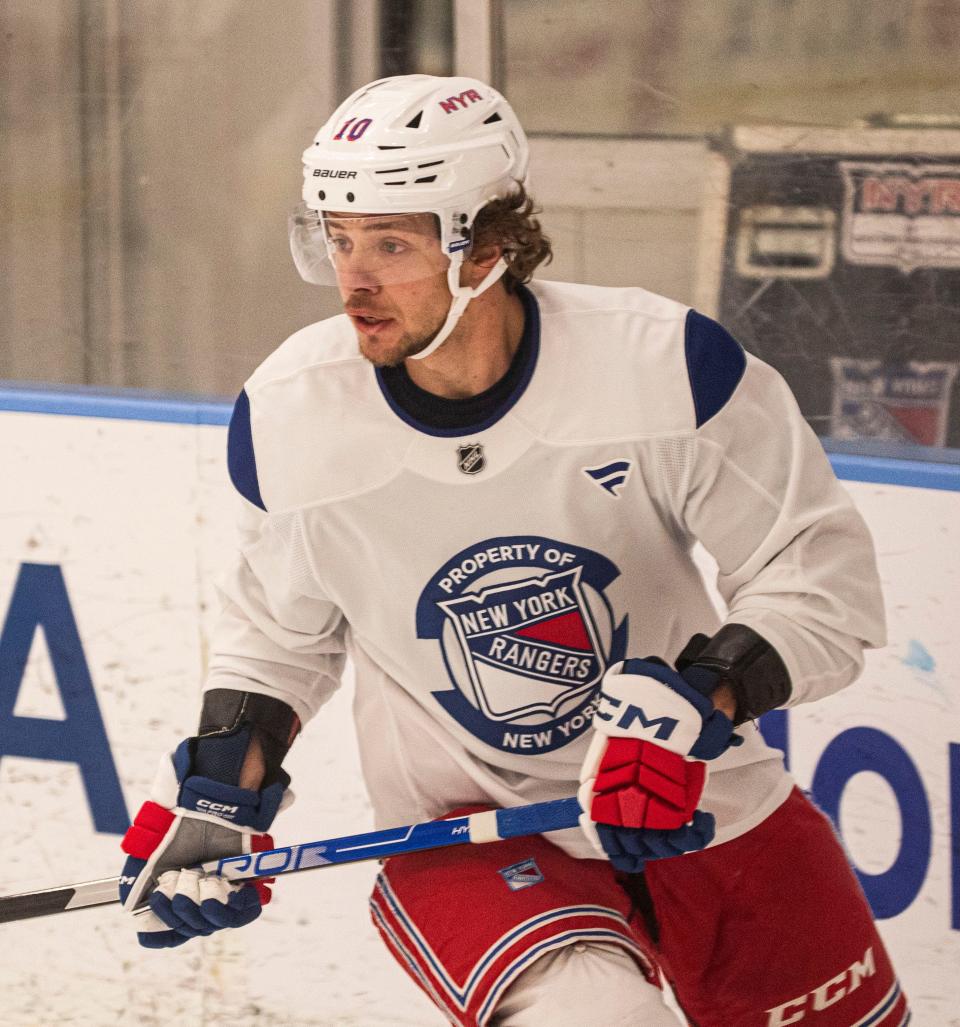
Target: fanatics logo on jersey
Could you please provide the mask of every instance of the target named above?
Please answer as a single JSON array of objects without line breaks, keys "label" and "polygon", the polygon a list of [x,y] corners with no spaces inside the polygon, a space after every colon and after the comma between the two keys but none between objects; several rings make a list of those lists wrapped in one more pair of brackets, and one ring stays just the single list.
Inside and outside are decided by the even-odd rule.
[{"label": "fanatics logo on jersey", "polygon": [[618,490],[625,486],[632,468],[632,463],[626,459],[615,461],[596,467],[582,469],[585,474],[615,498],[619,498]]},{"label": "fanatics logo on jersey", "polygon": [[517,891],[543,882],[545,878],[533,858],[529,858],[499,870],[498,872],[504,880],[511,891]]},{"label": "fanatics logo on jersey", "polygon": [[462,472],[469,475],[477,474],[485,468],[485,458],[482,445],[477,442],[457,447],[458,468]]},{"label": "fanatics logo on jersey", "polygon": [[606,667],[624,657],[627,633],[626,617],[617,623],[605,591],[621,573],[608,559],[590,550],[537,536],[509,536],[482,541],[456,555],[436,573],[422,593],[417,608],[417,637],[436,640],[454,688],[432,693],[445,712],[476,737],[501,751],[533,754],[553,751],[575,740],[589,728],[598,700],[598,686]]}]

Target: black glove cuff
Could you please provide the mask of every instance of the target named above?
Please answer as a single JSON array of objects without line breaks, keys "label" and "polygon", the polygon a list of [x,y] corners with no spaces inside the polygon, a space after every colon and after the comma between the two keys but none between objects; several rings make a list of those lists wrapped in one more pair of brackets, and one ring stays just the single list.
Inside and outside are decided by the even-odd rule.
[{"label": "black glove cuff", "polygon": [[694,635],[677,658],[676,667],[680,673],[691,667],[703,667],[719,675],[718,684],[723,683],[731,687],[737,703],[734,726],[738,726],[786,703],[792,690],[788,672],[780,656],[769,643],[749,627],[734,623],[725,624],[712,638],[702,634]]},{"label": "black glove cuff", "polygon": [[261,788],[265,788],[278,781],[288,785],[290,779],[280,767],[300,728],[299,718],[287,704],[273,697],[229,689],[213,689],[205,693],[197,736],[192,741],[192,772],[231,784],[237,783],[251,739],[256,738],[264,757],[265,773]]}]

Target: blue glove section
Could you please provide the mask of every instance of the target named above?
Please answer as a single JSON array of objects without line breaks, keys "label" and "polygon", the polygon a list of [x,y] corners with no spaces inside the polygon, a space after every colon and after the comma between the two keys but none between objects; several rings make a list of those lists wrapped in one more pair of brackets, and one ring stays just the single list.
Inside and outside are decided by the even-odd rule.
[{"label": "blue glove section", "polygon": [[212,899],[202,902],[200,908],[202,918],[216,929],[232,928],[244,926],[258,918],[262,911],[262,905],[257,890],[251,885],[244,885],[240,890],[232,894],[225,905]]},{"label": "blue glove section", "polygon": [[217,817],[232,824],[262,832],[268,830],[279,808],[284,789],[279,782],[261,791],[250,790],[228,785],[204,777],[190,776],[182,782],[178,803],[180,808]]},{"label": "blue glove section", "polygon": [[180,744],[174,754],[173,761],[176,776],[181,785],[177,806],[183,809],[214,816],[237,826],[251,828],[257,831],[267,831],[278,811],[289,778],[284,775],[285,780],[278,781],[260,791],[241,788],[206,777],[195,775],[188,776],[191,766],[190,739]]},{"label": "blue glove section", "polygon": [[240,927],[250,923],[262,913],[262,907],[258,893],[252,885],[245,885],[238,890],[231,892],[226,903],[211,899],[203,901],[199,905],[183,894],[177,893],[172,900],[160,892],[154,892],[149,899],[150,908],[162,922],[172,929],[168,932],[159,931],[138,935],[142,939],[147,938],[147,947],[170,947],[178,945],[191,938],[208,936],[220,929]]},{"label": "blue glove section", "polygon": [[694,813],[691,823],[677,829],[669,830],[639,829],[614,826],[597,822],[596,828],[600,841],[612,864],[617,870],[628,873],[642,872],[645,863],[652,860],[673,857],[705,848],[713,839],[715,832],[715,819],[712,814],[699,810]]},{"label": "blue glove section", "polygon": [[698,739],[688,754],[691,758],[708,761],[716,758],[729,748],[743,743],[743,738],[735,734],[732,720],[715,707],[708,696],[718,682],[718,675],[706,668],[691,665],[680,674],[657,658],[637,659],[624,660],[621,672],[655,679],[680,695],[694,707],[700,715],[703,725]]},{"label": "blue glove section", "polygon": [[139,943],[143,948],[154,949],[172,948],[186,943],[191,936],[181,934],[174,930],[167,931],[138,932],[137,937]]}]

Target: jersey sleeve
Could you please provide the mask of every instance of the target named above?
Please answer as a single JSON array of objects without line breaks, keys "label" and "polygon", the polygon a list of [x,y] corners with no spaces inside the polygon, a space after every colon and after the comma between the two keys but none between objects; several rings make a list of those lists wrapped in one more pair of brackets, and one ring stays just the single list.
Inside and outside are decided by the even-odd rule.
[{"label": "jersey sleeve", "polygon": [[302,522],[296,511],[273,514],[267,508],[260,491],[246,393],[237,402],[228,435],[228,470],[238,494],[238,547],[227,570],[217,582],[222,608],[214,630],[206,689],[225,688],[268,694],[288,704],[305,724],[338,688],[345,660],[345,620],[337,605],[328,598],[313,572],[304,542]]},{"label": "jersey sleeve", "polygon": [[743,351],[718,324],[694,313],[687,323],[687,358],[698,423],[691,446],[682,515],[687,530],[706,547],[719,564],[717,586],[728,607],[726,621],[751,627],[778,651],[790,675],[792,690],[788,705],[817,700],[851,683],[862,670],[864,649],[885,644],[885,618],[873,544],[865,523],[836,477],[819,441],[805,421],[787,384],[774,369]]}]

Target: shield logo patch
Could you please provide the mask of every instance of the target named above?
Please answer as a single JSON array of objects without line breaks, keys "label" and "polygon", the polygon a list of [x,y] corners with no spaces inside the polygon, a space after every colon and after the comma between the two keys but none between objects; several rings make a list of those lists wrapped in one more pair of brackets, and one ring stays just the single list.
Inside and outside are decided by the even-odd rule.
[{"label": "shield logo patch", "polygon": [[629,617],[617,613],[609,588],[620,575],[618,567],[600,553],[566,542],[535,535],[513,535],[482,539],[456,553],[441,566],[423,589],[417,604],[417,638],[436,641],[451,686],[430,692],[442,712],[479,740],[503,752],[549,753],[572,743],[589,729],[598,700],[598,684],[606,668],[626,656]]},{"label": "shield logo patch", "polygon": [[485,457],[482,445],[478,443],[471,443],[458,447],[458,468],[462,472],[471,476],[480,472],[485,468]]},{"label": "shield logo patch", "polygon": [[529,858],[499,870],[498,872],[510,890],[515,891],[530,887],[543,882],[545,878],[542,872],[533,858]]},{"label": "shield logo patch", "polygon": [[560,707],[580,695],[589,693],[601,678],[606,667],[592,618],[580,586],[580,567],[538,577],[526,578],[438,603],[452,623],[463,654],[477,706],[491,720],[506,721],[538,713],[556,716]]}]

